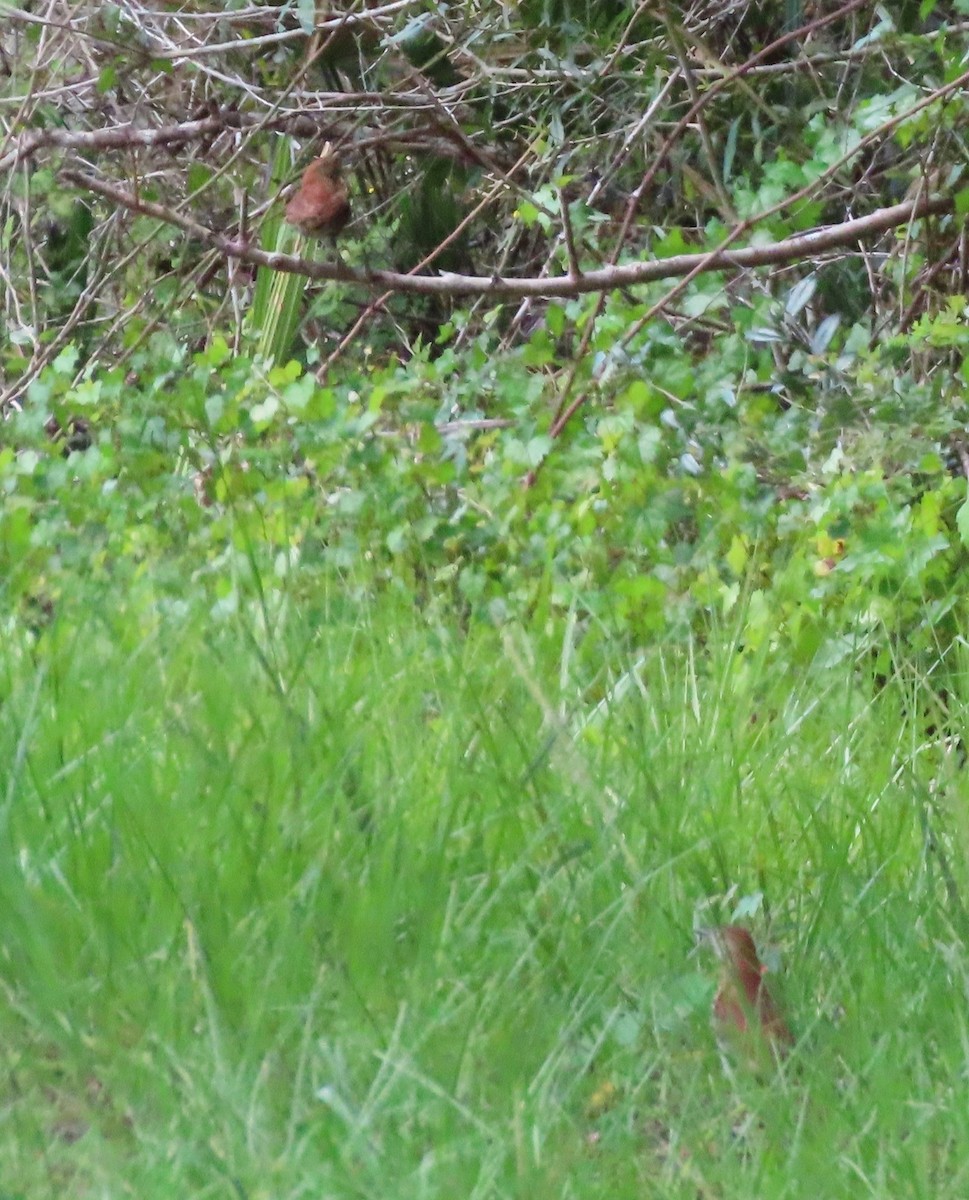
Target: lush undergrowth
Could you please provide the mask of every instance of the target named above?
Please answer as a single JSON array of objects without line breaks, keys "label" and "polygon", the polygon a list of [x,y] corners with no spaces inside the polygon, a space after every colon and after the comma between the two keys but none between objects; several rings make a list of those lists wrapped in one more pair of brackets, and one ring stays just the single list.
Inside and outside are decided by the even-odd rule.
[{"label": "lush undergrowth", "polygon": [[[899,372],[890,353],[844,356],[823,367],[833,378],[797,403],[764,390],[775,373],[769,356],[754,360],[741,334],[723,338],[717,356],[697,366],[688,346],[656,339],[648,376],[636,365],[591,388],[588,406],[557,441],[547,436],[559,382],[546,368],[549,335],[543,329],[522,353],[500,353],[493,339],[465,353],[375,367],[323,388],[294,361],[282,368],[230,354],[223,342],[191,357],[160,337],[131,370],[79,372],[76,353],[66,350],[29,389],[26,407],[3,424],[8,443],[0,451],[0,584],[11,605],[48,610],[83,575],[127,591],[147,571],[152,577],[152,602],[181,604],[187,590],[207,600],[218,617],[254,596],[266,604],[309,604],[334,571],[361,580],[358,589],[395,591],[429,612],[490,621],[557,622],[573,614],[589,639],[619,637],[625,646],[697,634],[711,617],[744,624],[740,637],[746,650],[771,643],[796,663],[872,651],[886,674],[893,643],[928,664],[944,660],[965,622],[969,529],[965,479],[969,407],[942,353],[931,370]],[[268,569],[255,571],[256,554],[270,555]],[[895,349],[911,359],[914,340]]]},{"label": "lush undergrowth", "polygon": [[[969,1122],[963,1098],[967,1065],[964,775],[910,714],[913,696],[893,684],[879,693],[848,659],[803,669],[738,644],[740,620],[682,641],[622,651],[573,620],[459,626],[354,576],[316,575],[312,601],[272,591],[272,555],[250,555],[250,596],[215,612],[187,586],[181,604],[148,570],[121,589],[79,584],[31,627],[10,621],[2,649],[3,873],[3,1088],[0,1169],[4,1196],[500,1196],[824,1196],[965,1195]],[[769,1083],[723,1076],[708,1022],[711,965],[690,956],[693,924],[741,914],[770,939],[800,1044],[785,1074]]]},{"label": "lush undergrowth", "polygon": [[[965,216],[964,3],[626,5],[606,0],[447,5],[156,6],[159,12],[74,2],[4,13],[0,89],[10,113],[0,211],[0,1048],[0,1198],[448,1198],[966,1197],[969,1171],[966,748],[969,539]],[[797,1048],[776,1076],[724,1074],[709,1021],[715,968],[691,953],[697,925],[745,921],[786,996]],[[330,228],[351,209],[340,246],[297,268],[282,222],[295,194]],[[334,148],[323,194],[300,175],[326,139]]]},{"label": "lush undergrowth", "polygon": [[[266,369],[213,347],[155,372],[95,373],[78,385],[69,353],[37,380],[0,456],[2,596],[2,1032],[6,1065],[0,1167],[5,1196],[562,1196],[960,1196],[968,1167],[965,781],[955,740],[964,731],[965,483],[960,476],[962,397],[931,374],[919,385],[873,361],[852,367],[850,408],[825,392],[809,410],[682,381],[683,400],[664,408],[652,386],[628,379],[559,442],[543,435],[550,399],[526,358],[478,356],[477,375],[438,358],[322,389],[296,365]],[[724,1077],[708,1022],[713,967],[690,955],[697,923],[746,919],[784,973],[798,1048],[785,1073],[769,1081]],[[510,426],[486,426],[485,384],[501,397]]]}]

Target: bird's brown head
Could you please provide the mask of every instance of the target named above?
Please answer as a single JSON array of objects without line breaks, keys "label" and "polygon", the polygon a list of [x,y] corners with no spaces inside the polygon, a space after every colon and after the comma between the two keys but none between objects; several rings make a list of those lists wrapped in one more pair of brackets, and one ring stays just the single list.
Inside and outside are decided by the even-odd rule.
[{"label": "bird's brown head", "polygon": [[336,148],[328,141],[322,147],[318,156],[308,165],[316,175],[323,175],[333,179],[341,176],[341,162]]},{"label": "bird's brown head", "polygon": [[729,964],[738,970],[748,971],[752,969],[759,974],[763,971],[751,933],[745,928],[737,924],[699,929],[696,935],[699,943],[709,945],[721,961]]},{"label": "bird's brown head", "polygon": [[350,218],[350,207],[347,187],[342,177],[338,155],[329,142],[325,144],[319,156],[306,167],[298,190],[288,203],[285,210],[286,221],[297,228],[305,235],[318,237],[338,234]]}]

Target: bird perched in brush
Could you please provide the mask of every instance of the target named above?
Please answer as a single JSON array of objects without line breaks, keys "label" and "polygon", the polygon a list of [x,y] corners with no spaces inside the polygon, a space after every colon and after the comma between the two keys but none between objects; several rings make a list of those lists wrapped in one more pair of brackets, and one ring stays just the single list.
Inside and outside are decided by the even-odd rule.
[{"label": "bird perched in brush", "polygon": [[760,1074],[765,1074],[787,1055],[795,1040],[766,979],[767,968],[761,963],[751,933],[742,926],[730,925],[696,931],[698,941],[709,945],[715,952],[721,965],[718,989],[713,1000],[712,1021],[725,1066],[738,1062]]},{"label": "bird perched in brush", "polygon": [[299,189],[286,205],[285,220],[305,235],[313,237],[334,236],[343,229],[350,217],[350,206],[347,186],[342,177],[339,159],[329,141],[323,148],[319,157],[313,160],[305,169]]}]

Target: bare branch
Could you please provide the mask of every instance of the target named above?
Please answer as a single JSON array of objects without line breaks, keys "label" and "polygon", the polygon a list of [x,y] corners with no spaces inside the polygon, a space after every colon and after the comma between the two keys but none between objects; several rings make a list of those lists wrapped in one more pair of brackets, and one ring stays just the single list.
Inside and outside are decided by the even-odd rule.
[{"label": "bare branch", "polygon": [[143,199],[119,187],[74,169],[65,169],[60,176],[65,183],[97,193],[131,211],[150,216],[181,229],[232,258],[313,279],[336,281],[395,292],[445,296],[468,295],[517,298],[532,297],[571,297],[712,271],[737,271],[812,259],[831,251],[852,246],[927,215],[949,212],[954,203],[952,196],[938,196],[906,201],[837,225],[826,226],[770,244],[730,250],[714,250],[587,271],[577,278],[570,274],[548,277],[520,278],[473,276],[444,272],[438,275],[411,275],[379,270],[366,271],[339,264],[311,262],[296,256],[258,250],[208,228],[176,211]]}]

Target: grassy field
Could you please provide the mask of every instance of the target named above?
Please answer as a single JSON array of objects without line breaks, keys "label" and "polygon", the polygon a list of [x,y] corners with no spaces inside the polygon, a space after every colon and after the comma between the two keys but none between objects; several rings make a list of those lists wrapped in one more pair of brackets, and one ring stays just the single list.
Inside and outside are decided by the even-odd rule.
[{"label": "grassy field", "polygon": [[[11,621],[1,651],[2,831],[0,1198],[169,1196],[278,1200],[312,1197],[960,1197],[969,1195],[969,963],[965,909],[966,777],[905,715],[900,687],[877,695],[845,665],[808,671],[739,652],[727,629],[696,643],[620,651],[567,620],[532,630],[434,624],[404,599],[368,600],[336,579],[311,610],[284,603],[211,615],[186,604],[66,601],[39,635]],[[738,917],[751,923],[781,981],[799,1045],[784,1073],[769,1081],[724,1076],[708,1021],[714,966],[691,954],[694,924]]]}]

